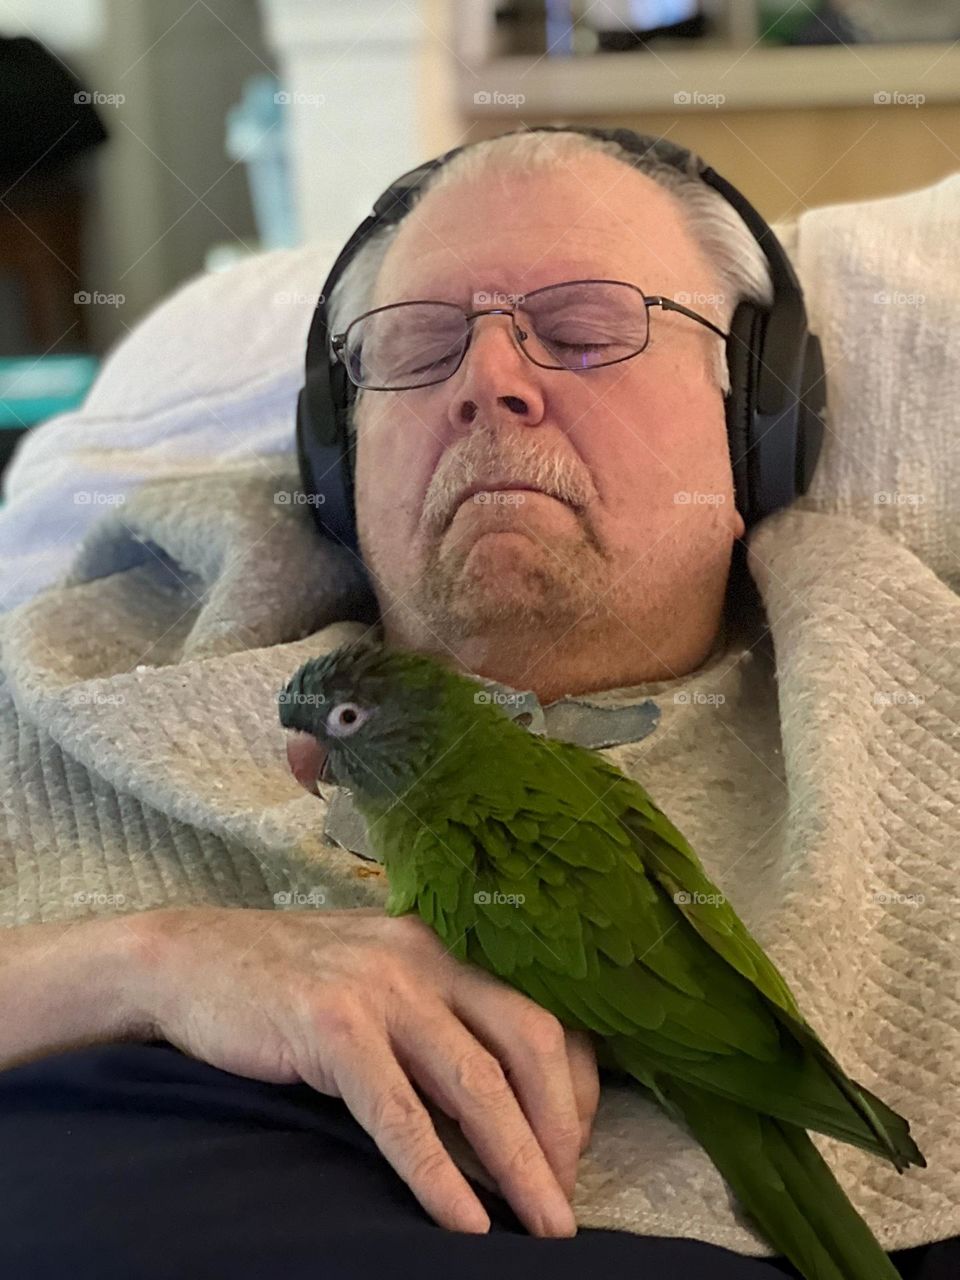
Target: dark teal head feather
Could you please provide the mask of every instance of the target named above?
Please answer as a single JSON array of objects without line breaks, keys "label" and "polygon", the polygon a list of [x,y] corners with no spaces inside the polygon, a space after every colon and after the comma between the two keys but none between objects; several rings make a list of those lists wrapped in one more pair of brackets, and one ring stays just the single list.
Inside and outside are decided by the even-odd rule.
[{"label": "dark teal head feather", "polygon": [[[442,665],[434,658],[361,639],[303,663],[277,697],[281,725],[313,734],[329,751],[332,768],[337,781],[353,790],[358,801],[381,804],[401,796],[468,732],[477,748],[483,745],[485,727],[497,734],[516,732],[528,736],[485,696],[481,684]],[[335,728],[344,704],[355,704],[363,721],[346,736]]]}]

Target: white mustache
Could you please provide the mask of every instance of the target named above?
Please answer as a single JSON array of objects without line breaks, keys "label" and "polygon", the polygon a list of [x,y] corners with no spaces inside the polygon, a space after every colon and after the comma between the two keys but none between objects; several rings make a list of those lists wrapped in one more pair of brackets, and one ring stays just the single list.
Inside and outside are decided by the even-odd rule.
[{"label": "white mustache", "polygon": [[473,432],[459,445],[449,450],[440,463],[429,484],[422,509],[422,522],[435,533],[445,527],[456,511],[459,495],[470,485],[488,478],[508,478],[512,484],[528,486],[575,507],[584,507],[595,494],[595,487],[577,460],[556,453],[548,454],[533,440],[513,439],[510,443],[480,432]]}]

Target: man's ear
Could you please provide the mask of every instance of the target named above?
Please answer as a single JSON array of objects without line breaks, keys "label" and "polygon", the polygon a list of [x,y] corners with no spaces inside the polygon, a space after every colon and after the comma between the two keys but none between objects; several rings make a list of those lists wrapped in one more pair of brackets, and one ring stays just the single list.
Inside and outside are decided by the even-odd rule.
[{"label": "man's ear", "polygon": [[746,526],[743,518],[738,508],[734,508],[734,526],[733,530],[735,538],[742,538],[746,531]]}]

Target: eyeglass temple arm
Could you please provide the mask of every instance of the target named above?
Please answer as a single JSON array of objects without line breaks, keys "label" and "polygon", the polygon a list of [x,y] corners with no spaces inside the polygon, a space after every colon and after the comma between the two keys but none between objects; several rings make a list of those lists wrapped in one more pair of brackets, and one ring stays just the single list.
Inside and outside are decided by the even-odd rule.
[{"label": "eyeglass temple arm", "polygon": [[718,327],[710,321],[687,307],[673,300],[659,296],[645,296],[644,301],[647,306],[660,306],[662,309],[676,311],[704,325],[723,338],[728,338],[729,334]]}]

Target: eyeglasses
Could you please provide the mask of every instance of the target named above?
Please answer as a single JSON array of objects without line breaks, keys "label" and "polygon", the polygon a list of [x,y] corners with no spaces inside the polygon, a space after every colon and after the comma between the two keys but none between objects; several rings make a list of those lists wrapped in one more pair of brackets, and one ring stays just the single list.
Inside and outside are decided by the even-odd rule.
[{"label": "eyeglasses", "polygon": [[483,315],[510,315],[515,339],[522,353],[539,367],[579,372],[615,364],[640,354],[649,342],[649,308],[656,306],[686,315],[725,339],[729,336],[713,323],[677,301],[656,295],[648,296],[637,285],[620,281],[589,279],[549,285],[523,295],[491,294],[491,301],[503,300],[512,304],[468,312],[454,303],[418,299],[375,308],[354,319],[343,333],[332,335],[331,346],[337,358],[341,360],[352,383],[363,390],[405,390],[434,385],[451,377],[460,366],[470,343],[474,321]]}]

